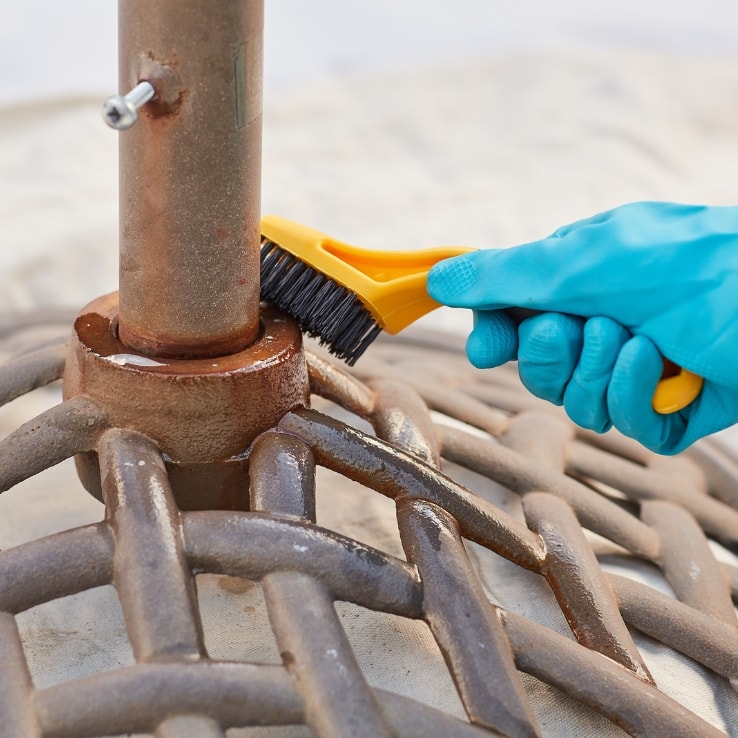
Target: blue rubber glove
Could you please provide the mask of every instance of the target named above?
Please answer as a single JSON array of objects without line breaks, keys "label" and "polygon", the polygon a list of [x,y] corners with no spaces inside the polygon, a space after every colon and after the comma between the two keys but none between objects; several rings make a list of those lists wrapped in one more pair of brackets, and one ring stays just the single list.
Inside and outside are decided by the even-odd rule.
[{"label": "blue rubber glove", "polygon": [[[467,344],[467,354],[475,367],[492,367],[517,357],[522,381],[534,394],[564,407],[573,421],[601,433],[612,425],[657,453],[678,453],[699,438],[738,422],[738,207],[709,207],[659,203],[634,203],[561,228],[548,238],[511,249],[478,251],[439,263],[429,272],[428,293],[440,303],[475,310],[475,326]],[[686,408],[670,415],[655,414],[650,402],[662,371],[661,355],[706,379],[700,396]],[[518,324],[500,309],[514,306],[529,308],[543,312]]]}]

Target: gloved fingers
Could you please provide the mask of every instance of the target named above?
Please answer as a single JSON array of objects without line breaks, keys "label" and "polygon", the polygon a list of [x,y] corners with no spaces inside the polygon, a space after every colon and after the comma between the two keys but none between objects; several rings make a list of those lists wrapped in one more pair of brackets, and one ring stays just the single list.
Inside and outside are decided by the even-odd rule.
[{"label": "gloved fingers", "polygon": [[659,415],[652,410],[651,400],[654,389],[660,378],[663,364],[658,351],[648,338],[637,336],[626,343],[618,357],[608,393],[608,408],[613,424],[623,433],[637,440],[652,451],[663,454],[674,454],[682,451],[700,438],[724,429],[738,422],[738,391],[706,380],[699,397],[682,410],[668,415]]},{"label": "gloved fingers", "polygon": [[652,407],[652,397],[663,372],[663,360],[657,348],[647,337],[635,336],[624,345],[615,363],[607,395],[607,406],[612,423],[620,432],[638,441],[647,448],[658,453],[675,453],[682,448],[681,442],[686,430],[690,409],[667,415],[657,414]]},{"label": "gloved fingers", "polygon": [[467,340],[466,352],[470,362],[477,368],[489,368],[501,365],[515,358],[517,354],[518,344],[518,332],[516,323],[504,311],[474,311],[474,327]]},{"label": "gloved fingers", "polygon": [[558,229],[552,237],[506,250],[473,252],[438,264],[430,272],[427,285],[431,295],[447,305],[483,310],[517,307],[584,317],[608,316],[635,334],[649,337],[661,350],[679,364],[725,388],[738,389],[738,308],[735,297],[738,293],[738,207],[711,207],[682,205],[671,203],[634,203]]},{"label": "gloved fingers", "polygon": [[568,415],[577,425],[602,433],[609,429],[611,421],[607,405],[607,393],[615,363],[622,348],[630,337],[629,332],[617,322],[604,317],[595,317],[585,322],[583,330],[583,346],[578,362],[566,387],[563,397],[563,404]]},{"label": "gloved fingers", "polygon": [[558,405],[562,404],[566,387],[569,382],[576,367],[583,346],[583,321],[575,317],[556,313],[543,313],[522,321],[518,328],[518,370],[522,382],[527,389],[537,396]]}]

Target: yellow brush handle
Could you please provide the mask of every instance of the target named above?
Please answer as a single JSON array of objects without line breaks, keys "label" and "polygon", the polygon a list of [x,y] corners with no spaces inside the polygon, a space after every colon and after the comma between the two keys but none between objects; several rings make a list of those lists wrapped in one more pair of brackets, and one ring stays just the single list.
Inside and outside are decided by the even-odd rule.
[{"label": "yellow brush handle", "polygon": [[670,414],[678,411],[689,405],[700,393],[704,382],[703,378],[680,367],[679,374],[660,379],[652,399],[652,405],[655,412],[661,414]]},{"label": "yellow brush handle", "polygon": [[[426,280],[429,269],[439,261],[475,250],[467,247],[449,247],[412,251],[373,251],[344,243],[318,231],[277,216],[265,216],[260,223],[264,236],[311,267],[352,292],[360,298],[382,329],[393,334],[402,330],[417,319],[440,306],[426,294]],[[665,370],[653,396],[652,404],[656,413],[669,414],[685,408],[700,394],[703,379],[665,360]],[[539,312],[526,309],[510,308],[506,312],[518,322]]]}]

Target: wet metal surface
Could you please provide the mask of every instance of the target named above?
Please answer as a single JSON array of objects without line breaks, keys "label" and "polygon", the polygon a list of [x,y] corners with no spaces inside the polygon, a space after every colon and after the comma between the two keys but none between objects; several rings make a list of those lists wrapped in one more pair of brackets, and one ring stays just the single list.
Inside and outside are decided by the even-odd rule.
[{"label": "wet metal surface", "polygon": [[[174,502],[163,460],[157,447],[148,437],[114,428],[104,434],[98,446],[102,476],[103,497],[117,543],[114,560],[114,584],[121,601],[126,626],[136,659],[150,661],[173,658],[194,659],[205,655],[201,626],[197,609],[194,583],[188,569],[179,512]],[[161,603],[166,601],[168,608],[162,609]]]},{"label": "wet metal surface", "polygon": [[452,673],[471,721],[483,726],[496,729],[506,735],[533,738],[540,734],[514,663],[514,657],[498,615],[487,602],[479,582],[466,557],[456,523],[444,510],[424,501],[404,497],[398,504],[398,519],[408,559],[415,563],[422,577],[425,616]]},{"label": "wet metal surface", "polygon": [[[638,737],[719,736],[724,734],[657,689],[632,638],[634,629],[695,660],[725,681],[738,677],[738,631],[732,599],[738,596],[738,570],[715,559],[708,540],[736,541],[735,510],[726,504],[738,465],[727,450],[705,443],[687,456],[659,460],[615,436],[578,435],[563,417],[533,403],[505,372],[472,373],[461,355],[424,342],[379,342],[351,375],[308,351],[304,368],[321,409],[286,408],[266,431],[243,444],[247,510],[184,511],[176,504],[161,446],[134,428],[121,428],[86,395],[77,395],[34,419],[0,443],[0,473],[3,489],[82,450],[99,455],[105,520],[0,552],[0,734],[4,738],[78,738],[141,732],[161,738],[220,738],[232,727],[307,725],[314,736],[506,736],[524,738],[543,735],[521,672],[534,675]],[[136,664],[41,689],[32,685],[14,616],[39,604],[107,584],[116,587]],[[367,682],[333,603],[340,601],[426,623],[438,645],[466,713],[467,723]],[[214,661],[207,654],[193,576],[206,571],[260,583],[282,664]],[[325,466],[394,501],[405,560],[320,526],[315,519],[316,466]],[[547,581],[571,630],[569,638],[489,600],[468,547],[472,541]],[[618,546],[620,558],[651,562],[672,586],[675,598],[605,570],[587,530]],[[32,389],[60,375],[60,346],[0,368],[2,386]],[[455,479],[449,462],[494,482],[521,498],[524,516],[514,516]],[[504,395],[504,408],[488,405],[481,397]]]},{"label": "wet metal surface", "polygon": [[558,498],[546,493],[529,492],[522,501],[528,525],[540,535],[547,552],[546,563],[542,571],[549,583],[572,630],[581,644],[597,650],[631,670],[650,684],[653,680],[620,615],[615,597],[571,508]]}]

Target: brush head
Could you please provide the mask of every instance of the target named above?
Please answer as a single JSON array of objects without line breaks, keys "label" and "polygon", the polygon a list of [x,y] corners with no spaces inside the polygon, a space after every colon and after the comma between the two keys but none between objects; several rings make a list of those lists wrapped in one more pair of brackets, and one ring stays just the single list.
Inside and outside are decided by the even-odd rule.
[{"label": "brush head", "polygon": [[260,290],[261,298],[289,314],[298,324],[302,331],[315,338],[333,354],[352,366],[381,332],[381,327],[361,300],[351,291],[278,246],[267,238],[262,238],[260,255],[261,261]]}]

